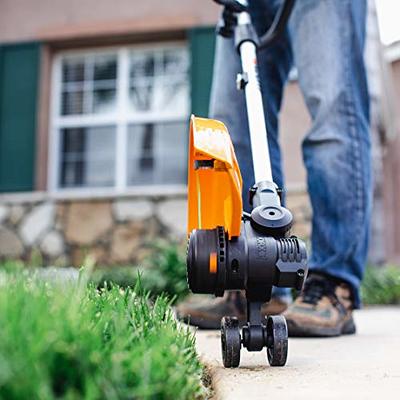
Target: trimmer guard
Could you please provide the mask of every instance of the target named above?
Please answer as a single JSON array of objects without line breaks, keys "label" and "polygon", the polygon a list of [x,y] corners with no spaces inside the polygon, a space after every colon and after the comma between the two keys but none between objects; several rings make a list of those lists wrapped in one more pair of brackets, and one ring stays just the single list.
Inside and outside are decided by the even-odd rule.
[{"label": "trimmer guard", "polygon": [[194,229],[213,229],[219,226],[223,226],[230,238],[240,235],[240,231],[242,211],[242,179],[232,143],[226,126],[220,121],[196,117],[192,114],[190,126],[188,167],[188,235]]}]

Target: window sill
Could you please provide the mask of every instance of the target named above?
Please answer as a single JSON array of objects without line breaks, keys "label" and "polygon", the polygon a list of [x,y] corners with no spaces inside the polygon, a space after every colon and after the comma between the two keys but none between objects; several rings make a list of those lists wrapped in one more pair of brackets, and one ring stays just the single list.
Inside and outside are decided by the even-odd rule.
[{"label": "window sill", "polygon": [[[187,185],[155,185],[153,186],[141,186],[133,187],[122,190],[118,190],[113,188],[58,189],[60,190],[46,192],[44,191],[24,192],[0,193],[0,203],[11,203],[16,204],[21,203],[32,202],[73,200],[110,199],[124,198],[128,197],[133,198],[187,198]],[[290,195],[306,193],[306,188],[304,184],[288,184],[286,192]]]},{"label": "window sill", "polygon": [[139,186],[120,190],[113,188],[60,189],[55,191],[44,192],[34,191],[36,192],[4,193],[0,193],[0,203],[23,203],[30,202],[53,201],[74,200],[111,199],[128,197],[132,198],[156,198],[161,197],[182,198],[186,198],[187,192],[187,185],[155,185],[153,186]]}]

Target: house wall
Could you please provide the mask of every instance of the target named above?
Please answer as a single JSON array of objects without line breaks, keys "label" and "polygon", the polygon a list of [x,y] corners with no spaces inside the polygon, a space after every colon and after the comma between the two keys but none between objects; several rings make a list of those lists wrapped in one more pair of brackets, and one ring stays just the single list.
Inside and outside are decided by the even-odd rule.
[{"label": "house wall", "polygon": [[194,26],[214,25],[220,8],[211,1],[187,0],[119,0],[115,1],[107,0],[2,0],[0,16],[0,42],[39,41],[72,40],[88,37],[111,36],[123,35],[129,33],[144,33],[187,29]]},{"label": "house wall", "polygon": [[[60,49],[115,44],[167,40],[172,38],[187,39],[192,50],[197,47],[196,53],[204,52],[204,43],[210,43],[209,39],[201,39],[202,32],[215,23],[219,8],[210,1],[186,0],[169,0],[162,2],[155,0],[119,0],[115,2],[103,0],[36,0],[2,0],[0,16],[0,44],[4,45],[27,41],[40,44],[41,61],[37,119],[35,172],[34,176],[36,192],[17,195],[0,195],[0,258],[17,257],[28,259],[39,253],[46,263],[72,264],[79,265],[86,254],[93,255],[98,263],[105,264],[136,262],[145,254],[146,243],[160,237],[173,237],[183,240],[185,236],[186,212],[186,198],[184,193],[172,193],[168,195],[142,196],[132,195],[84,198],[80,196],[65,198],[56,194],[47,193],[47,153],[50,94],[50,73],[53,57]],[[288,205],[294,213],[296,222],[294,232],[305,239],[309,238],[311,213],[306,188],[306,177],[301,154],[301,142],[310,123],[297,83],[290,83],[286,88],[280,122],[284,169],[288,193]],[[206,115],[209,86],[203,83],[210,79],[212,58],[208,57],[207,65],[199,67],[199,60],[193,59],[192,84],[193,94],[198,97],[192,98],[193,111],[201,115]],[[385,168],[392,173],[384,186],[391,185],[394,189],[385,189],[386,202],[393,211],[400,193],[391,196],[386,193],[392,190],[394,194],[399,186],[396,172],[400,167],[396,159],[397,144],[387,148]],[[391,241],[392,254],[400,238],[399,224],[395,223],[393,218],[389,218],[390,235],[395,235],[397,241]],[[395,83],[400,85],[400,72],[395,73]],[[1,69],[1,49],[0,45],[0,73]],[[208,38],[212,30],[208,29]]]},{"label": "house wall", "polygon": [[185,211],[186,203],[182,197],[176,196],[167,198],[157,197],[92,198],[80,199],[51,199],[45,192],[28,195],[3,195],[1,199],[0,212],[1,219],[0,236],[0,250],[1,258],[17,258],[46,265],[82,265],[86,257],[91,257],[98,264],[104,265],[123,264],[140,261],[145,255],[147,246],[160,237],[179,238],[184,237],[185,227]]},{"label": "house wall", "polygon": [[396,123],[393,127],[393,132],[386,140],[383,157],[383,177],[385,217],[384,221],[386,252],[388,259],[396,263],[400,263],[400,217],[398,212],[400,201],[400,157],[400,127],[398,124],[398,113],[400,102],[400,60],[398,56],[391,64],[390,72],[392,75],[391,83],[394,96],[392,99],[392,107],[391,111],[396,115]]}]

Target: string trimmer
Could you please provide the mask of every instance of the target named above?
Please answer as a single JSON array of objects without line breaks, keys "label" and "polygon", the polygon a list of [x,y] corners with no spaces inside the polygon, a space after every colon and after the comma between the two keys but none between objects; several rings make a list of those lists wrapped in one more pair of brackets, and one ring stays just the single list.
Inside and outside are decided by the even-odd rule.
[{"label": "string trimmer", "polygon": [[[242,199],[242,179],[232,143],[226,126],[219,121],[191,116],[189,147],[188,200],[188,226],[189,238],[187,260],[188,284],[193,293],[209,293],[221,297],[226,290],[245,290],[247,305],[247,322],[240,331],[238,318],[228,316],[221,320],[221,338],[223,363],[225,367],[239,367],[241,345],[249,351],[261,351],[265,346],[270,366],[282,366],[286,364],[288,347],[288,332],[284,316],[270,316],[262,318],[261,305],[270,300],[273,286],[301,289],[307,273],[307,258],[305,244],[298,238],[289,234],[293,219],[291,212],[281,205],[281,191],[273,181],[263,105],[257,69],[257,50],[271,45],[283,30],[290,14],[294,1],[286,0],[278,12],[271,27],[263,37],[257,37],[248,11],[237,12],[236,24],[232,27],[220,26],[218,31],[222,34],[232,28],[236,47],[241,59],[242,71],[237,80],[238,89],[245,92],[255,183],[249,190],[251,213],[243,212]],[[247,7],[247,1],[238,2]]]}]

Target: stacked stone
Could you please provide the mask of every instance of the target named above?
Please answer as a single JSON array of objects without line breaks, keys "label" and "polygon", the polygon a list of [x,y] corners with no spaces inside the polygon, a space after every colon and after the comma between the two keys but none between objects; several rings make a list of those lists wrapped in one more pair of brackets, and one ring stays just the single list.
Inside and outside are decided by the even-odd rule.
[{"label": "stacked stone", "polygon": [[55,265],[64,266],[71,265],[80,266],[88,256],[97,264],[111,265],[137,263],[147,254],[151,244],[159,238],[184,239],[186,227],[186,200],[182,198],[164,199],[160,198],[140,199],[125,198],[115,199],[58,201],[46,199],[29,201],[28,194],[25,199],[17,204],[14,202],[0,201],[0,259],[19,259],[27,261],[34,259],[46,265]]},{"label": "stacked stone", "polygon": [[289,210],[293,213],[294,219],[294,224],[292,230],[293,234],[301,238],[307,242],[309,240],[311,232],[311,224],[312,212],[308,194],[305,191],[291,192],[287,197],[287,206]]},{"label": "stacked stone", "polygon": [[[70,266],[80,266],[88,256],[97,265],[122,265],[137,264],[146,257],[151,249],[151,245],[160,238],[186,241],[186,223],[187,205],[185,196],[136,198],[132,197],[77,200],[60,200],[50,199],[45,195],[41,197],[25,194],[17,200],[0,197],[0,260],[9,259],[19,259],[45,265]],[[303,238],[307,239],[309,235],[310,208],[305,193],[288,195],[288,205],[294,214],[295,220],[294,233]]]}]

